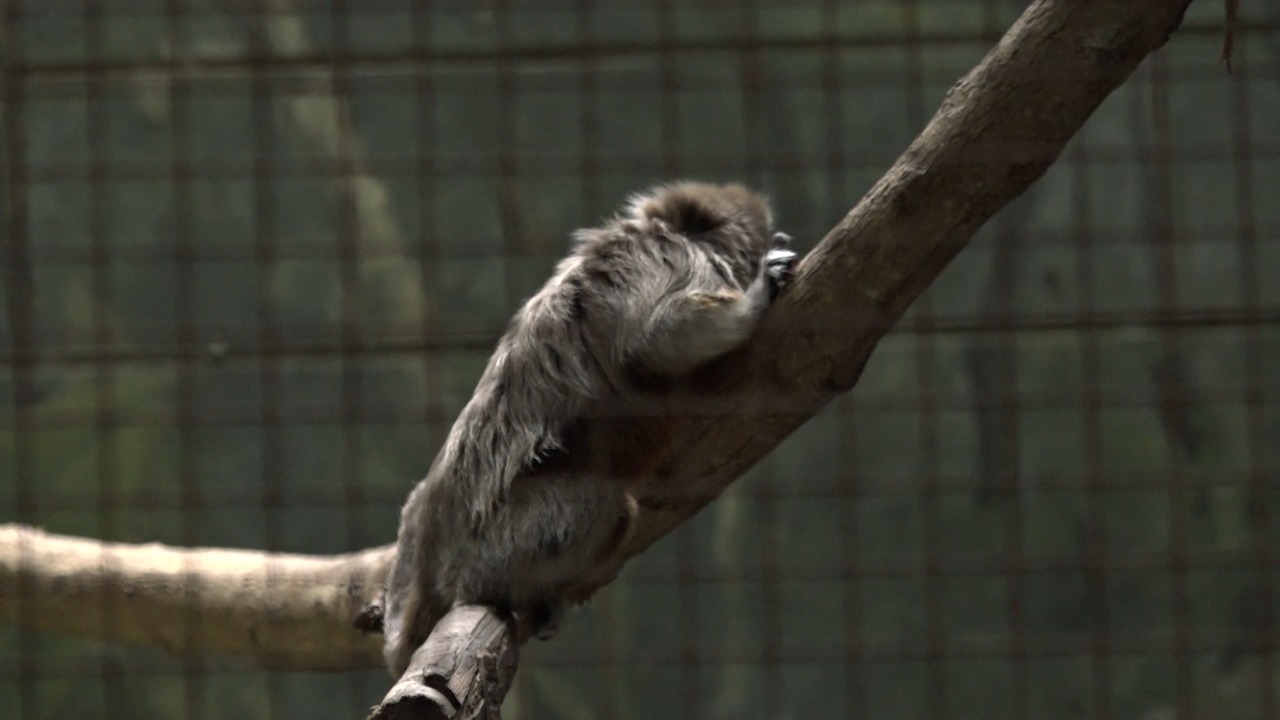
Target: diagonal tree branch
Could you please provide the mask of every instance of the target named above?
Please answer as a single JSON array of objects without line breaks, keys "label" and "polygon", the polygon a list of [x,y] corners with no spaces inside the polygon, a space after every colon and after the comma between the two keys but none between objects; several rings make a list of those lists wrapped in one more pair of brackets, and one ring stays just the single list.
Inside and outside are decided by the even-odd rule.
[{"label": "diagonal tree branch", "polygon": [[[1154,50],[1162,46],[1177,27],[1190,0],[1040,0],[1032,4],[982,62],[951,89],[935,117],[889,171],[800,264],[795,282],[766,316],[753,341],[744,350],[709,367],[698,379],[699,398],[678,405],[697,407],[699,416],[661,418],[653,430],[669,438],[640,498],[646,509],[640,530],[629,540],[623,556],[633,557],[693,514],[835,397],[851,389],[877,342],[989,218],[1039,178],[1101,102]],[[706,402],[707,396],[726,398],[726,402]]]},{"label": "diagonal tree branch", "polygon": [[[750,346],[700,373],[689,388],[654,399],[656,413],[628,429],[645,441],[612,450],[614,467],[644,468],[634,481],[642,506],[640,525],[618,557],[604,563],[571,590],[582,599],[613,578],[621,564],[689,518],[835,396],[851,388],[878,340],[993,214],[1037,180],[1103,99],[1176,29],[1190,0],[1037,0],[977,67],[954,86],[934,119],[883,178],[801,264],[795,284],[769,313]],[[375,642],[354,637],[348,623],[374,596],[392,552],[386,547],[338,557],[269,556],[253,552],[110,545],[0,526],[0,619],[32,627],[195,652],[222,652],[247,655],[279,668],[326,669],[379,664]],[[90,620],[91,598],[111,600],[115,609],[110,626]],[[497,645],[468,651],[501,657]],[[449,643],[444,632],[428,641]]]}]

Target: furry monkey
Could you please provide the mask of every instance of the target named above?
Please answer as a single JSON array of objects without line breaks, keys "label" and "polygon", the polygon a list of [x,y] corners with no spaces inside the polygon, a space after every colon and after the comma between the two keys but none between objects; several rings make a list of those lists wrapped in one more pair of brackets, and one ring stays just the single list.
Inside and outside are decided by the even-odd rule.
[{"label": "furry monkey", "polygon": [[518,614],[536,635],[548,636],[567,602],[559,590],[622,542],[636,507],[621,479],[584,471],[549,472],[575,428],[594,408],[626,395],[636,377],[679,377],[733,349],[748,338],[777,291],[789,281],[796,258],[786,234],[774,233],[767,199],[741,186],[678,182],[633,196],[616,217],[599,227],[577,231],[575,247],[546,284],[517,312],[425,478],[412,490],[402,512],[396,550],[383,601],[384,656],[392,675],[400,676],[437,621],[456,604],[485,604]]}]

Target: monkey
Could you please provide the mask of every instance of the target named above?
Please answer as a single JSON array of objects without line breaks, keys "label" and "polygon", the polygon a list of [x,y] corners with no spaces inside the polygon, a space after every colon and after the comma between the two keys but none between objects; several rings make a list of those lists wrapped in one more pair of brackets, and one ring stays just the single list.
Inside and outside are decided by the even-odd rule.
[{"label": "monkey", "polygon": [[638,507],[620,478],[577,472],[548,472],[571,443],[569,436],[594,407],[625,395],[639,377],[680,378],[743,344],[777,293],[790,282],[797,258],[788,235],[774,232],[772,213],[766,198],[740,185],[679,181],[633,195],[610,221],[575,232],[572,252],[556,266],[551,278],[514,316],[428,472],[411,491],[402,510],[395,554],[383,593],[384,658],[390,672],[398,678],[438,620],[457,604],[484,604],[514,614],[540,639],[553,634],[568,603],[560,589],[621,543]]}]

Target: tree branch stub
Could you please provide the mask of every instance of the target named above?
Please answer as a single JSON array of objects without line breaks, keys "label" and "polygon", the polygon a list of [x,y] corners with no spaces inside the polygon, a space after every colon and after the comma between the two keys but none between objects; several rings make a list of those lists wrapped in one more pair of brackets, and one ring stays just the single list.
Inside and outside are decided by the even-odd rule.
[{"label": "tree branch stub", "polygon": [[436,626],[427,640],[411,657],[410,665],[371,714],[368,720],[409,720],[413,718],[439,720],[498,720],[500,706],[515,675],[519,644],[513,623],[485,606],[460,606],[447,613]]}]

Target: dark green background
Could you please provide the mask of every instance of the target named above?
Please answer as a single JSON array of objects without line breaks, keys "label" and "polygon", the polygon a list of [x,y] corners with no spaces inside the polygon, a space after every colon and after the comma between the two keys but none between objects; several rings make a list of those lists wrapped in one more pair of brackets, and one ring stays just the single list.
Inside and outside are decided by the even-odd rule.
[{"label": "dark green background", "polygon": [[[567,2],[111,2],[95,11],[65,0],[8,0],[4,4],[3,311],[0,332],[0,519],[102,538],[328,553],[386,543],[393,539],[399,501],[428,464],[513,308],[545,279],[573,229],[607,215],[629,193],[671,176],[743,181],[770,192],[783,227],[810,248],[904,150],[952,84],[977,61],[1022,9],[1013,2]],[[1178,705],[1198,718],[1276,718],[1280,685],[1280,283],[1280,15],[1263,3],[1244,2],[1233,76],[1219,64],[1222,3],[1196,2],[1181,33],[1108,100],[1047,175],[983,230],[878,349],[856,391],[819,415],[696,519],[640,557],[553,641],[526,649],[506,718],[1173,718]],[[380,669],[334,675],[265,673],[228,657],[187,658],[0,628],[0,718],[360,717],[389,684]]]}]

